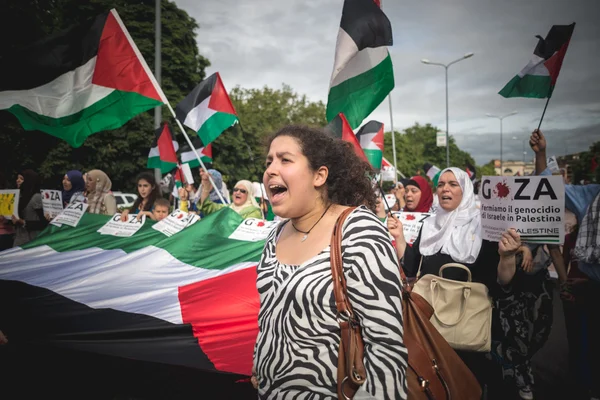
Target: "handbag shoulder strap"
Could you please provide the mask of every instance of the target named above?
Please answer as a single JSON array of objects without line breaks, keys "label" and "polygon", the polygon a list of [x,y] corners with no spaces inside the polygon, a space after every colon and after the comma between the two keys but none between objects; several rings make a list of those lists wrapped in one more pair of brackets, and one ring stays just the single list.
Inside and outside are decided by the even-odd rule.
[{"label": "handbag shoulder strap", "polygon": [[332,234],[330,249],[330,262],[333,284],[333,288],[336,304],[338,314],[347,317],[352,316],[352,308],[347,297],[347,293],[346,280],[343,271],[342,248],[341,250],[343,224],[348,216],[356,207],[350,207],[342,212],[338,218]]}]

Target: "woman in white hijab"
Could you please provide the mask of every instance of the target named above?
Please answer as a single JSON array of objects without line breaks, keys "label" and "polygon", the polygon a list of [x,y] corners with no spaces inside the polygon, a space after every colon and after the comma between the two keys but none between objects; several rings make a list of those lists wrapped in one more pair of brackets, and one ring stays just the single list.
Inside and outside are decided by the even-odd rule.
[{"label": "woman in white hijab", "polygon": [[[477,207],[472,182],[467,173],[457,168],[446,168],[440,175],[436,193],[440,203],[436,213],[425,220],[418,238],[412,246],[408,246],[402,231],[402,225],[397,219],[389,218],[388,225],[391,235],[395,237],[398,256],[407,276],[416,276],[420,266],[420,276],[427,274],[439,275],[440,267],[448,263],[461,263],[471,270],[473,281],[483,283],[490,287],[496,284],[499,263],[503,260],[499,253],[498,243],[482,240],[480,211]],[[444,277],[459,280],[466,280],[467,276],[466,272],[456,268],[444,270]],[[513,244],[521,241],[515,231],[507,232],[503,236],[503,245]],[[506,257],[514,257],[514,253],[507,252]]]},{"label": "woman in white hijab", "polygon": [[[246,180],[238,181],[232,191],[232,204],[218,204],[213,202],[209,197],[212,186],[207,178],[203,177],[202,184],[202,190],[198,207],[205,216],[215,212],[225,207],[229,207],[240,215],[243,219],[254,218],[263,219],[262,212],[255,199],[252,183]],[[180,189],[179,194],[182,200],[181,209],[187,211],[187,191]]]}]

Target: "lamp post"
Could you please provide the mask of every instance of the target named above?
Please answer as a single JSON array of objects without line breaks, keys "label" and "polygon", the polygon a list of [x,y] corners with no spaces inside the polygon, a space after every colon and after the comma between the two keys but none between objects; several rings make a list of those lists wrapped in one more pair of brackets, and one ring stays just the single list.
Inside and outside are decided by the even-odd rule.
[{"label": "lamp post", "polygon": [[503,123],[502,123],[504,118],[517,114],[517,110],[510,113],[502,116],[498,116],[487,113],[486,116],[493,118],[496,118],[500,120],[500,154],[501,172],[500,176],[503,176],[504,172],[503,165],[503,145],[502,141],[503,127]]},{"label": "lamp post", "polygon": [[445,78],[446,100],[446,155],[447,167],[450,167],[449,144],[449,122],[448,99],[448,68],[452,65],[458,62],[471,57],[475,54],[473,52],[469,52],[462,57],[451,62],[447,64],[440,63],[436,62],[432,62],[427,59],[423,59],[420,61],[424,64],[431,65],[440,66],[445,68]]}]

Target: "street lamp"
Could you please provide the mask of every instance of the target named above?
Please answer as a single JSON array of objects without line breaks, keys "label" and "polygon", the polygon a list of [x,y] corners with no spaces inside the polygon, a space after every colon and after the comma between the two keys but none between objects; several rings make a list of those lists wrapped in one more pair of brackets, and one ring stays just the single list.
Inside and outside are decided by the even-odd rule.
[{"label": "street lamp", "polygon": [[[525,144],[529,139],[527,138],[522,140],[522,145],[523,163],[525,163],[525,155],[528,153],[525,150]],[[519,140],[518,138],[513,136],[512,140]]]},{"label": "street lamp", "polygon": [[423,59],[420,61],[424,64],[431,65],[440,66],[445,68],[445,76],[446,98],[446,155],[447,167],[450,167],[449,144],[449,129],[448,96],[448,68],[452,65],[458,62],[471,57],[475,54],[473,52],[469,52],[462,57],[451,62],[447,64],[440,63],[436,62],[432,62],[427,59]]},{"label": "street lamp", "polygon": [[503,126],[502,122],[504,118],[517,114],[517,110],[510,113],[502,116],[498,116],[487,113],[486,116],[493,118],[496,118],[500,120],[500,156],[501,168],[501,172],[500,176],[503,176],[504,172],[503,167],[503,151],[502,140]]}]

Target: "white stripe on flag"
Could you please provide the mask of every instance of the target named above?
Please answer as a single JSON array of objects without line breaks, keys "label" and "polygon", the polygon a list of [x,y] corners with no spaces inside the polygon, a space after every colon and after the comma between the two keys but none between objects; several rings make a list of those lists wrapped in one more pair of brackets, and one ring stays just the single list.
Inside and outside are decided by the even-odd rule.
[{"label": "white stripe on flag", "polygon": [[381,149],[375,144],[373,140],[377,133],[376,131],[376,133],[362,134],[360,137],[360,144],[363,149],[368,150],[376,150],[381,151]]},{"label": "white stripe on flag", "polygon": [[381,63],[388,55],[387,47],[383,46],[382,47],[372,48],[366,48],[357,53],[354,57],[350,59],[346,65],[331,82],[330,87],[334,87],[347,80],[357,76],[370,70]]},{"label": "white stripe on flag", "polygon": [[534,54],[529,62],[518,74],[519,77],[522,78],[526,75],[546,76],[550,75],[548,70],[544,63],[546,60]]},{"label": "white stripe on flag", "polygon": [[112,93],[114,89],[92,84],[92,80],[96,64],[97,57],[93,57],[85,64],[72,71],[66,72],[55,79],[41,86],[27,90],[0,91],[0,109],[6,109],[18,104],[40,115],[55,118],[65,117],[76,113],[88,107]]},{"label": "white stripe on flag", "polygon": [[199,131],[201,127],[216,111],[209,108],[208,105],[210,101],[211,95],[205,99],[188,113],[183,124],[197,132]]},{"label": "white stripe on flag", "polygon": [[[179,287],[247,268],[256,266],[257,262],[248,262],[236,264],[221,270],[199,268],[183,263],[161,248],[149,246],[128,254],[121,250],[104,250],[97,248],[64,252],[57,252],[45,244],[31,249],[24,250],[17,248],[2,253],[0,260],[0,279],[21,281],[36,286],[45,288],[70,299],[96,309],[111,308],[119,311],[142,314],[158,318],[176,324],[183,324],[178,294]],[[43,269],[53,268],[53,274],[39,272]]]}]

